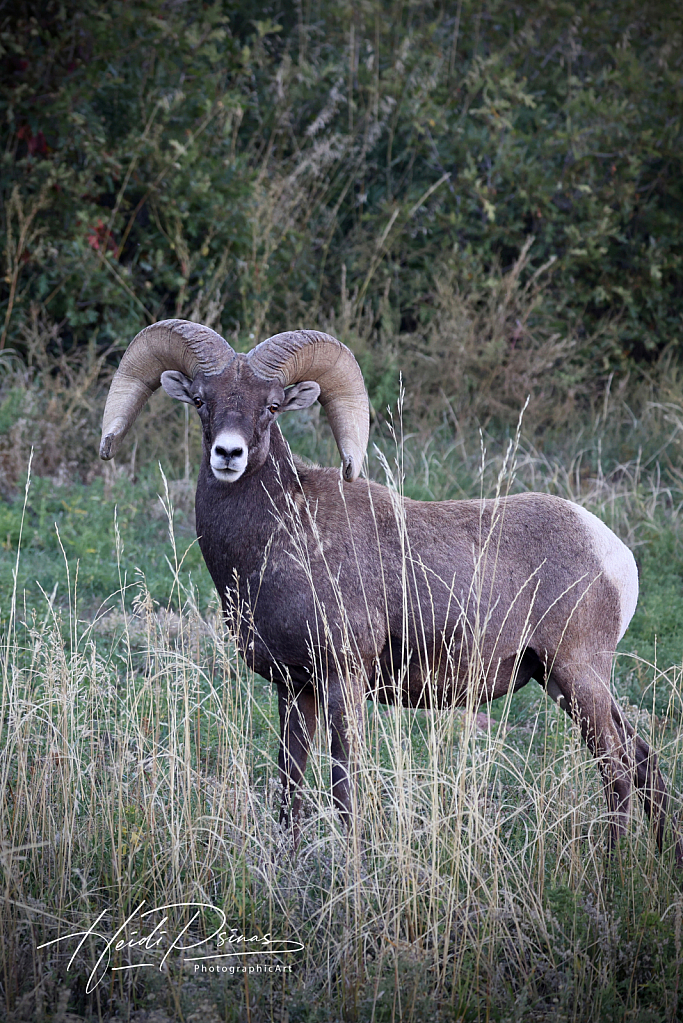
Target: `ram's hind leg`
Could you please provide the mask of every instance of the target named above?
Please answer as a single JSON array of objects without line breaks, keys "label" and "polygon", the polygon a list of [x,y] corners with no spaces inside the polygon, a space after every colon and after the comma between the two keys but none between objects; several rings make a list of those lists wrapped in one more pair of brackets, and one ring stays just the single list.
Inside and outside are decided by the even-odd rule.
[{"label": "ram's hind leg", "polygon": [[610,845],[614,846],[627,827],[634,772],[633,749],[628,737],[617,726],[613,712],[614,703],[609,688],[611,669],[611,658],[600,658],[590,667],[585,662],[554,664],[547,685],[548,693],[573,719],[580,727],[582,736],[598,763],[603,781],[610,818]]},{"label": "ram's hind leg", "polygon": [[[549,694],[578,722],[583,737],[599,764],[610,814],[610,845],[614,845],[627,827],[633,782],[643,797],[646,811],[654,827],[658,848],[662,850],[669,801],[664,781],[657,765],[657,757],[642,738],[638,736],[613,699],[609,687],[612,657],[595,658],[593,667],[587,667],[585,663],[561,663],[553,666],[547,686]],[[678,833],[675,820],[670,819],[676,839],[676,859],[683,866],[683,843]]]},{"label": "ram's hind leg", "polygon": [[317,697],[312,685],[296,690],[286,683],[280,682],[278,686],[278,703],[280,722],[280,745],[278,762],[282,791],[282,801],[280,815],[280,824],[291,824],[295,847],[299,839],[299,817],[301,805],[300,787],[303,781],[310,747],[316,731],[317,715]]},{"label": "ram's hind leg", "polygon": [[683,867],[683,843],[676,818],[670,811],[669,798],[664,780],[658,766],[658,756],[634,730],[614,701],[612,701],[612,715],[619,734],[625,736],[625,741],[631,750],[634,762],[634,781],[643,799],[646,812],[651,822],[655,835],[659,851],[663,851],[666,822],[669,820],[675,839],[675,851],[677,864]]}]

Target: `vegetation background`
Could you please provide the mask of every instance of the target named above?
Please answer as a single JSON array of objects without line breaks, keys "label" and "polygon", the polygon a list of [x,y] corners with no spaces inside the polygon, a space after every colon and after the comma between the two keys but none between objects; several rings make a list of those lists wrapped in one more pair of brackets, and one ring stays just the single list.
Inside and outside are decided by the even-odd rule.
[{"label": "vegetation background", "polygon": [[[470,834],[472,861],[490,855],[482,836],[496,776],[515,817],[543,804],[509,865],[500,847],[476,881],[399,838],[416,820],[393,795],[397,832],[371,813],[372,837],[403,849],[417,886],[382,903],[396,860],[341,866],[344,845],[325,846],[335,818],[311,796],[323,880],[309,912],[299,865],[286,883],[244,853],[250,842],[267,857],[277,839],[255,812],[273,776],[272,700],[263,687],[242,677],[214,621],[211,587],[192,539],[192,483],[201,444],[195,420],[160,395],[143,415],[117,465],[106,467],[95,457],[104,395],[120,354],[143,325],[172,315],[206,322],[244,351],[269,334],[296,326],[327,329],[352,347],[362,365],[375,414],[372,438],[395,466],[393,409],[400,390],[405,441],[397,456],[397,484],[416,497],[441,498],[493,493],[502,470],[506,487],[550,490],[591,506],[635,549],[641,570],[642,600],[615,673],[616,690],[659,747],[676,790],[681,730],[680,672],[683,655],[683,374],[683,11],[667,0],[562,3],[507,0],[298,0],[294,3],[0,0],[0,495],[0,612],[6,632],[3,673],[2,988],[6,1018],[192,1018],[393,1018],[676,1019],[681,1015],[681,898],[668,861],[653,859],[646,827],[639,823],[617,871],[575,851],[597,848],[593,769],[538,695],[520,694],[506,712],[520,755],[505,777],[496,740],[466,733],[454,714],[441,742],[463,745],[459,770],[479,796],[454,810],[453,849]],[[49,939],[52,916],[75,920],[153,892],[197,886],[240,911],[240,925],[266,928],[274,902],[308,947],[333,947],[327,971],[312,952],[299,972],[257,997],[246,983],[212,987],[209,1008],[197,1009],[197,991],[174,980],[150,994],[141,975],[92,998],[62,957],[35,953],[37,920]],[[188,856],[167,860],[162,828],[130,779],[162,749],[193,765],[177,832]],[[314,416],[288,425],[291,443],[306,456],[335,461],[326,425]],[[420,779],[437,726],[420,716],[402,721],[416,752],[393,779]],[[237,761],[252,799],[216,810],[210,794]],[[169,711],[192,662],[198,689],[182,690],[186,717],[200,724],[189,738],[174,732]],[[168,547],[166,514],[156,500],[160,458],[176,510],[174,547]],[[386,954],[368,951],[360,936],[392,919]],[[221,822],[222,841],[205,848],[195,832],[206,815]],[[422,872],[467,898],[459,917],[442,886],[425,894]],[[538,784],[548,770],[559,801],[556,821]],[[514,467],[504,454],[528,395]],[[119,609],[94,626],[96,608],[118,590]],[[133,705],[125,702],[156,678],[169,685]],[[101,659],[102,691],[86,661],[91,647]],[[426,814],[435,829],[451,818],[434,804]],[[91,710],[87,727],[72,702],[79,691]],[[561,810],[580,813],[567,839]],[[356,922],[348,945],[336,913]],[[399,770],[384,748],[379,771]],[[102,770],[119,783],[98,789]],[[23,501],[31,448],[33,480]],[[215,696],[225,718],[208,713]]]}]

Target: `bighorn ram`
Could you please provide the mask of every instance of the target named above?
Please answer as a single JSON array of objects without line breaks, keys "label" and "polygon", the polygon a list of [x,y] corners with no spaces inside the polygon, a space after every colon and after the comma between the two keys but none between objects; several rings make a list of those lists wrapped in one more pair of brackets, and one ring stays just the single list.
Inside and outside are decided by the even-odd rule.
[{"label": "bighorn ram", "polygon": [[[661,850],[669,801],[656,757],[628,723],[609,692],[613,654],[637,606],[638,576],[632,553],[598,518],[573,503],[549,495],[528,493],[500,499],[437,502],[401,501],[386,487],[358,478],[369,438],[368,402],[360,370],[350,350],[328,334],[299,330],[275,335],[245,354],[238,354],[212,329],[190,322],[170,319],[142,329],[126,351],[112,383],[104,415],[100,457],[111,459],[148,398],[161,384],[170,396],[197,407],[203,428],[203,454],[196,494],[196,522],[201,550],[228,616],[237,630],[241,655],[256,672],[277,684],[281,730],[279,762],[283,791],[283,816],[292,815],[295,831],[300,799],[298,793],[320,707],[331,733],[333,801],[350,822],[353,803],[348,756],[365,696],[416,707],[493,700],[536,679],[576,721],[601,770],[610,814],[612,843],[626,827],[633,781],[641,792]],[[326,412],[343,460],[342,471],[309,466],[294,460],[276,422],[281,412],[309,407],[318,397]],[[683,864],[683,844],[672,821],[678,862]]]}]

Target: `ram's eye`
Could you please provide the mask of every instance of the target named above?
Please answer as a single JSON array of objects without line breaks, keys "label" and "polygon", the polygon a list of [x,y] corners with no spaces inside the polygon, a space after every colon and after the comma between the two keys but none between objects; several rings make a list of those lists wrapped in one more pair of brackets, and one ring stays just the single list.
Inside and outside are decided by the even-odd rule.
[{"label": "ram's eye", "polygon": [[274,414],[275,413],[280,410],[280,404],[278,403],[273,403],[268,406],[268,411],[269,411]]},{"label": "ram's eye", "polygon": [[193,400],[194,404],[197,409],[200,409],[204,404],[203,400],[198,396],[195,396]]}]

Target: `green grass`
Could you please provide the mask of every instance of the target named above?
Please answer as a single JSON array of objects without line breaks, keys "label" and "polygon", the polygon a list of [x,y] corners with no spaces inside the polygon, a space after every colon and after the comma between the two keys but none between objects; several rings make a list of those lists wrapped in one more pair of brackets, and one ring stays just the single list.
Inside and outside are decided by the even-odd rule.
[{"label": "green grass", "polygon": [[[51,479],[34,478],[31,482],[24,516],[23,494],[11,501],[0,503],[0,536],[2,540],[0,559],[0,587],[3,594],[11,594],[17,549],[23,519],[22,551],[17,579],[17,592],[33,603],[41,591],[51,593],[55,585],[63,587],[65,557],[74,571],[78,566],[78,590],[82,607],[92,610],[108,595],[118,590],[122,582],[134,588],[137,570],[143,570],[154,600],[166,605],[171,594],[167,559],[172,556],[167,517],[162,502],[165,487],[158,467],[149,467],[134,484],[123,475],[106,488],[103,478],[97,479],[91,484],[67,483],[57,487]],[[201,604],[205,607],[212,591],[212,585],[199,551],[192,523],[193,488],[191,484],[182,490],[182,508],[175,511],[175,533],[177,552],[184,570],[201,590]],[[117,554],[116,529],[123,547]],[[6,616],[9,608],[4,607],[1,612]]]},{"label": "green grass", "polygon": [[[628,833],[611,861],[605,860],[606,816],[599,773],[568,720],[533,682],[510,699],[491,704],[492,728],[485,732],[462,712],[429,713],[368,705],[360,770],[361,823],[357,843],[349,846],[331,806],[328,752],[318,741],[307,772],[302,843],[294,856],[278,826],[277,709],[272,687],[242,669],[220,623],[216,601],[190,531],[186,482],[168,484],[178,503],[175,531],[150,513],[166,486],[157,468],[147,466],[133,485],[123,473],[85,486],[32,479],[28,492],[21,554],[16,551],[23,499],[2,504],[6,544],[0,555],[4,624],[0,783],[4,800],[1,922],[3,998],[16,1019],[59,1019],[59,1010],[125,1020],[130,1010],[155,1008],[174,1020],[282,1020],[675,1020],[683,1009],[679,983],[683,903],[670,849],[660,858],[637,799]],[[641,570],[642,600],[616,660],[614,688],[632,720],[659,751],[678,806],[683,731],[678,604],[682,568],[674,486],[653,488],[653,477],[635,479],[624,465],[610,480],[584,473],[579,497],[634,540]],[[279,958],[293,967],[292,974],[199,976],[175,954],[164,972],[142,969],[111,973],[90,995],[85,990],[93,955],[85,945],[67,970],[74,943],[36,952],[36,945],[82,927],[105,911],[104,929],[113,931],[143,899],[150,905],[201,900],[223,910],[230,925],[249,935],[273,934],[305,945],[303,951]],[[483,459],[436,434],[424,460],[416,437],[403,448],[406,493],[437,498],[494,493],[504,460],[494,449]],[[570,496],[571,476],[549,459],[521,449],[511,487],[547,489]],[[294,443],[308,456],[333,461],[325,430],[303,419],[289,430]],[[211,912],[191,926],[197,940],[211,933]],[[17,601],[11,601],[17,565]],[[111,964],[125,965],[124,951]]]}]

